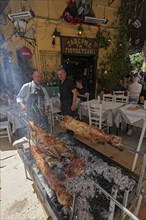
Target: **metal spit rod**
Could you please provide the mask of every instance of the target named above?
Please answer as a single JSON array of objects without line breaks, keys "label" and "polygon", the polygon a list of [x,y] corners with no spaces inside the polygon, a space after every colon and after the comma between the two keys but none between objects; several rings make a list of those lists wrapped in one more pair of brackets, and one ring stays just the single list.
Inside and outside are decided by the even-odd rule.
[{"label": "metal spit rod", "polygon": [[99,189],[107,196],[114,201],[117,206],[130,217],[131,217],[132,220],[139,220],[139,218],[138,218],[125,207],[120,203],[113,197],[105,190],[98,184],[93,181],[89,176],[85,175],[85,176],[93,182],[95,186]]},{"label": "metal spit rod", "polygon": [[73,220],[74,216],[75,209],[76,199],[76,194],[74,192],[73,197],[73,203],[70,217],[70,220]]}]

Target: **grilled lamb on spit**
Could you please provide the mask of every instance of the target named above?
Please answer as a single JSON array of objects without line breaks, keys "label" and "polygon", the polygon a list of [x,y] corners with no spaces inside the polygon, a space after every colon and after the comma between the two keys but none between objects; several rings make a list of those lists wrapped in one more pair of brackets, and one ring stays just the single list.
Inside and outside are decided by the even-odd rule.
[{"label": "grilled lamb on spit", "polygon": [[[85,160],[76,154],[68,148],[68,146],[61,141],[50,135],[40,127],[34,122],[33,121],[29,121],[30,131],[31,137],[34,142],[38,152],[48,161],[46,162],[52,161],[57,163],[62,161],[66,158],[70,160],[65,170],[65,173],[68,178],[74,178],[81,175],[84,171],[85,173]],[[47,157],[49,157],[49,161],[48,159]]]},{"label": "grilled lamb on spit", "polygon": [[47,133],[33,121],[29,121],[30,130],[31,138],[35,144],[37,148],[40,153],[46,155],[44,156],[49,156],[58,160],[59,161],[66,157],[67,158],[71,158],[74,154],[74,152],[73,152],[61,141],[52,136]]},{"label": "grilled lamb on spit", "polygon": [[63,116],[59,118],[60,124],[63,128],[71,130],[77,135],[78,135],[83,138],[87,139],[95,143],[102,142],[106,142],[110,144],[114,147],[118,149],[119,150],[123,150],[122,140],[120,137],[113,135],[107,135],[100,129],[95,126],[87,124],[87,123],[79,121],[70,116]]},{"label": "grilled lamb on spit", "polygon": [[60,203],[61,204],[66,207],[70,207],[72,204],[72,199],[73,201],[72,195],[68,192],[67,192],[65,187],[55,175],[53,171],[45,161],[41,155],[41,154],[38,153],[35,147],[31,147],[31,152],[35,160],[37,165],[47,180],[47,181],[51,188],[52,189],[55,191],[57,198]]}]

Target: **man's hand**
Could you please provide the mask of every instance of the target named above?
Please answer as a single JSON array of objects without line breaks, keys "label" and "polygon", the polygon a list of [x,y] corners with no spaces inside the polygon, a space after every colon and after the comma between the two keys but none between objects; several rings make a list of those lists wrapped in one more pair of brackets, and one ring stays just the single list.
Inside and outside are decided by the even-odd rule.
[{"label": "man's hand", "polygon": [[19,106],[21,109],[22,110],[25,112],[27,111],[27,107],[22,103],[24,102],[19,102]]},{"label": "man's hand", "polygon": [[71,109],[73,111],[75,111],[76,107],[77,106],[72,104]]},{"label": "man's hand", "polygon": [[45,115],[47,115],[48,117],[49,113],[49,109],[47,109],[49,108],[45,109]]}]

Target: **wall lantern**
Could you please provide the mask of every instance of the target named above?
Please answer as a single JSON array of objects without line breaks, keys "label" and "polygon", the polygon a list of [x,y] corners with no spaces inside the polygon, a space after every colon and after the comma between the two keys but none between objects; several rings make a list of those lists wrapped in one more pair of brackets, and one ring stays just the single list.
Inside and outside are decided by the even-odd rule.
[{"label": "wall lantern", "polygon": [[30,19],[35,17],[35,16],[34,12],[30,9],[31,10],[19,12],[11,14],[9,14],[7,15],[10,20],[11,20],[14,25],[15,33],[17,33],[19,37],[23,38],[23,39],[29,43],[34,47],[36,44],[36,40],[33,38],[31,38],[26,36],[27,30],[27,24]]},{"label": "wall lantern", "polygon": [[82,26],[80,25],[78,28],[78,36],[82,36],[83,30]]},{"label": "wall lantern", "polygon": [[26,34],[27,22],[26,20],[16,20],[12,23],[14,23],[14,27],[17,34],[21,37],[22,37]]},{"label": "wall lantern", "polygon": [[56,30],[58,29],[56,28],[55,28],[53,33],[52,36],[52,45],[55,45],[56,41],[55,42],[57,36],[58,38],[60,36],[60,32]]}]

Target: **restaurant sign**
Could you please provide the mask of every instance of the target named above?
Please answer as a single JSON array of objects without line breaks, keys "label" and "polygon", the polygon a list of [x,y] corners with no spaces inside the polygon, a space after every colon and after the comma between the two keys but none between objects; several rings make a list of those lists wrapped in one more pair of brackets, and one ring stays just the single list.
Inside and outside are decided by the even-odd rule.
[{"label": "restaurant sign", "polygon": [[62,36],[61,39],[61,49],[63,54],[71,54],[88,55],[93,55],[97,54],[97,40],[92,38],[88,38],[72,37]]}]

